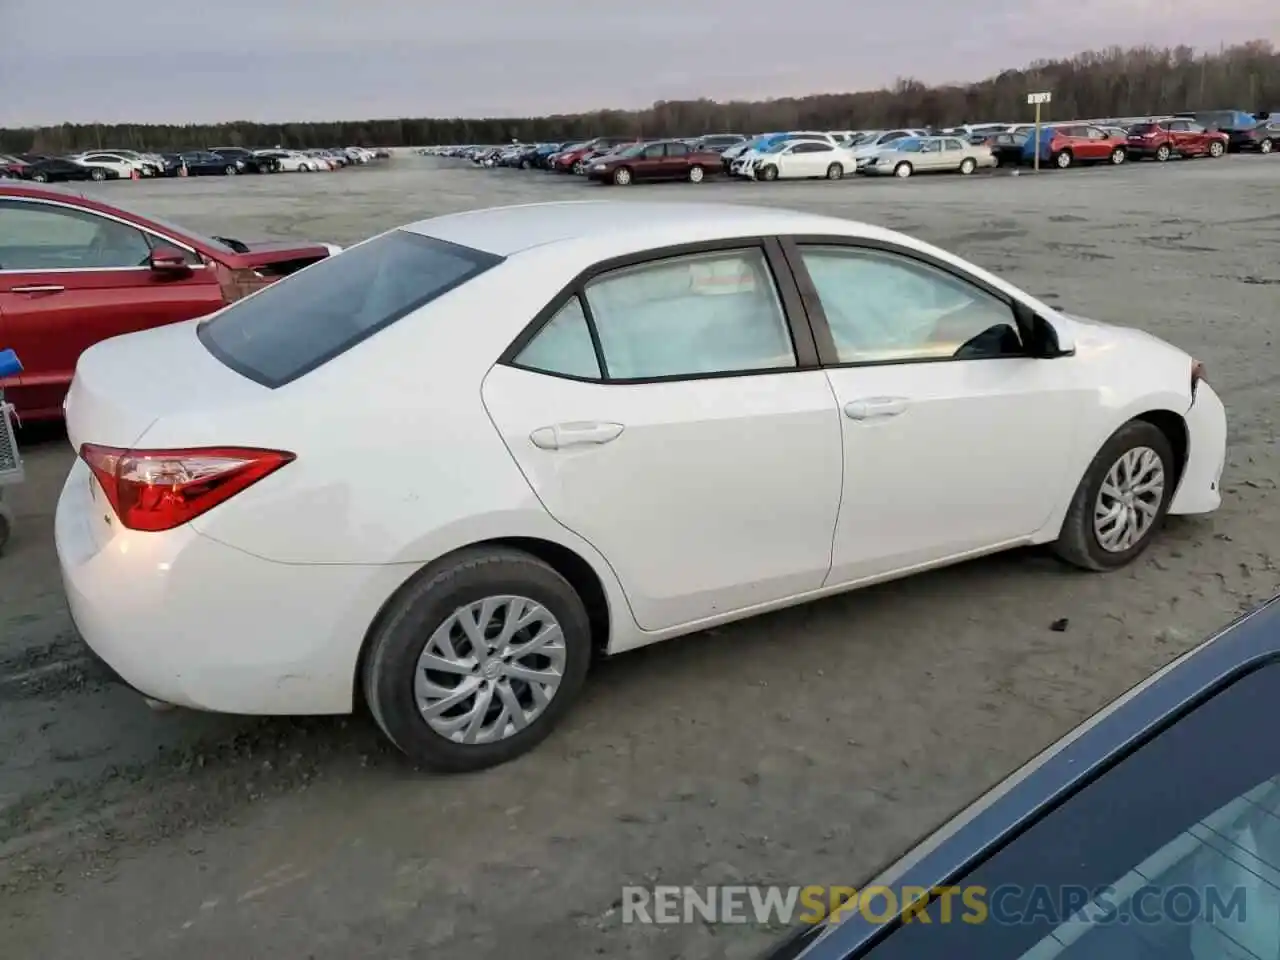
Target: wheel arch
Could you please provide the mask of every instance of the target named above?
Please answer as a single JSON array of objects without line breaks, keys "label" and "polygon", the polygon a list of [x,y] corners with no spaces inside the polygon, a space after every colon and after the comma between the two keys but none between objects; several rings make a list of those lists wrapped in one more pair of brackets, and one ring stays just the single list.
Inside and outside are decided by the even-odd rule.
[{"label": "wheel arch", "polygon": [[1076,451],[1080,461],[1073,463],[1064,476],[1064,486],[1057,499],[1057,505],[1045,523],[1031,539],[1035,543],[1052,542],[1059,537],[1074,494],[1100,449],[1115,433],[1131,422],[1139,421],[1152,424],[1168,439],[1174,452],[1175,472],[1171,498],[1175,497],[1187,465],[1190,452],[1190,437],[1185,417],[1171,409],[1172,403],[1155,402],[1127,410],[1110,422],[1110,428],[1080,441]]},{"label": "wheel arch", "polygon": [[590,625],[593,653],[598,656],[607,654],[614,620],[605,583],[590,562],[570,547],[544,538],[531,536],[511,536],[481,540],[460,546],[421,566],[410,575],[386,598],[369,624],[361,641],[352,678],[352,706],[357,709],[366,706],[363,678],[366,664],[373,640],[385,622],[396,602],[419,581],[462,552],[487,548],[506,548],[524,552],[544,562],[562,576],[578,594],[586,609]]}]

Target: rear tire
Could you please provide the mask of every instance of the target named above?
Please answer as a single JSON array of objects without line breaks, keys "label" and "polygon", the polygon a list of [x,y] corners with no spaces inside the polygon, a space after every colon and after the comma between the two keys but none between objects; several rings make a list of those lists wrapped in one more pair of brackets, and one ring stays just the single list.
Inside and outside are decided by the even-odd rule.
[{"label": "rear tire", "polygon": [[970,175],[976,170],[976,161],[971,158],[967,158],[960,163],[959,172],[960,174],[966,176]]},{"label": "rear tire", "polygon": [[[1085,473],[1072,499],[1059,536],[1052,549],[1059,558],[1072,565],[1090,571],[1108,571],[1127,565],[1146,549],[1163,524],[1173,494],[1177,468],[1169,440],[1159,428],[1146,421],[1134,420],[1122,426],[1105,442]],[[1142,499],[1147,508],[1125,507],[1120,499],[1104,493],[1103,488],[1113,471],[1119,470],[1123,478],[1122,462],[1127,456],[1147,462],[1150,471],[1139,476],[1153,477],[1158,473],[1161,479],[1158,503],[1145,493],[1130,500]],[[1098,531],[1107,507],[1118,510],[1122,521],[1127,509],[1133,524],[1143,517],[1146,524],[1130,543],[1104,545]],[[1148,454],[1159,460],[1158,472]]]},{"label": "rear tire", "polygon": [[1126,151],[1122,148],[1118,148],[1111,154],[1110,161],[1113,165],[1121,165],[1126,161],[1127,157]]},{"label": "rear tire", "polygon": [[1226,149],[1221,141],[1215,140],[1210,143],[1208,148],[1209,156],[1212,158],[1219,158],[1225,155]]},{"label": "rear tire", "polygon": [[695,184],[703,182],[705,175],[704,169],[699,165],[693,165],[688,172],[688,181]]},{"label": "rear tire", "polygon": [[[572,705],[584,682],[591,657],[590,623],[581,599],[569,583],[550,566],[524,552],[507,548],[469,548],[426,568],[388,607],[371,637],[361,680],[370,710],[386,737],[416,764],[439,771],[458,772],[478,770],[502,764],[532,749],[548,735]],[[430,675],[419,659],[456,614],[499,598],[517,598],[541,608],[545,616],[534,625],[558,624],[562,640],[558,684],[539,710],[527,684],[497,668],[492,675],[487,666],[509,662],[498,650],[476,654],[468,635],[454,631],[454,659],[480,660],[485,666]],[[486,742],[460,742],[431,726],[419,706],[421,696],[438,705],[431,717],[436,724],[467,723],[449,715],[454,709],[487,704],[487,712],[517,704],[513,689],[533,716],[524,728],[498,731]],[[481,641],[500,642],[492,630],[500,625],[496,611],[493,623],[479,623]],[[474,691],[460,698],[447,696],[453,681]],[[507,642],[516,647],[529,636],[518,633]],[[481,721],[497,723],[495,717],[480,712]],[[555,672],[551,667],[527,667],[524,660],[517,666]],[[437,709],[452,699],[455,706]],[[454,732],[463,737],[464,726]]]},{"label": "rear tire", "polygon": [[1273,150],[1273,141],[1268,138],[1262,140],[1259,145],[1259,152],[1262,154],[1270,154]]},{"label": "rear tire", "polygon": [[832,163],[828,168],[826,174],[826,179],[831,180],[841,180],[844,174],[844,169],[842,165],[838,163]]},{"label": "rear tire", "polygon": [[237,175],[238,171],[234,165],[227,165],[224,169],[224,174],[227,176],[232,176]]},{"label": "rear tire", "polygon": [[91,180],[98,182],[105,180],[106,174],[102,169],[98,168],[91,169],[90,176]]},{"label": "rear tire", "polygon": [[41,172],[37,172],[32,177],[32,181],[40,183],[49,183],[49,177],[47,173]]}]

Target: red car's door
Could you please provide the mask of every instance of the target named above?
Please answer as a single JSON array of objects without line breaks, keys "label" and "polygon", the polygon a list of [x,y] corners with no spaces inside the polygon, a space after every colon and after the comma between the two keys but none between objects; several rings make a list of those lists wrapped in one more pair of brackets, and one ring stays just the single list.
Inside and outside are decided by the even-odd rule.
[{"label": "red car's door", "polygon": [[[15,348],[25,368],[16,385],[7,389],[7,398],[29,419],[57,418],[80,354],[93,344],[113,336],[205,315],[223,306],[224,299],[214,271],[194,251],[116,219],[67,204],[22,198],[0,199],[0,308],[6,347]],[[189,265],[186,271],[153,271],[147,264],[152,248],[168,246],[185,254]]]},{"label": "red car's door", "polygon": [[633,166],[633,175],[635,179],[661,179],[664,175],[664,169],[666,162],[665,144],[658,143],[647,146],[641,156],[637,158]]}]

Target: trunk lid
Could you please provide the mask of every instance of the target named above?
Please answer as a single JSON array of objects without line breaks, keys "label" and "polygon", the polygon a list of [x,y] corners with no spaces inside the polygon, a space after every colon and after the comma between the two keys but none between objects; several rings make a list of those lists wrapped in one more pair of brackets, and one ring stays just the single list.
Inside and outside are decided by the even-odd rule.
[{"label": "trunk lid", "polygon": [[108,339],[92,346],[81,355],[65,404],[67,435],[76,451],[86,442],[126,448],[136,448],[155,424],[167,416],[253,404],[270,397],[271,391],[239,375],[216,359],[199,341],[196,331],[199,321],[193,320]]},{"label": "trunk lid", "polygon": [[325,258],[335,252],[331,246],[321,243],[302,244],[286,241],[258,241],[245,243],[249,248],[249,252],[236,255],[237,265],[250,268],[295,261],[314,262]]}]

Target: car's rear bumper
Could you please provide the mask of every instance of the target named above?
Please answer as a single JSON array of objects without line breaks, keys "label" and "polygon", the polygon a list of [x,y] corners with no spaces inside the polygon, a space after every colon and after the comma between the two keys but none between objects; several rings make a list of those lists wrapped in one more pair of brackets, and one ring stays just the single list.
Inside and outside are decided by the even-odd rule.
[{"label": "car's rear bumper", "polygon": [[1220,484],[1226,456],[1227,425],[1225,407],[1215,391],[1205,381],[1197,385],[1194,402],[1185,417],[1188,435],[1188,448],[1187,459],[1178,488],[1170,505],[1170,514],[1203,514],[1216,510],[1221,504]]},{"label": "car's rear bumper", "polygon": [[283,564],[263,560],[199,534],[188,525],[162,534],[123,530],[98,492],[95,499],[88,469],[78,460],[64,484],[55,515],[55,540],[68,606],[84,642],[127,684],[149,698],[186,707],[228,713],[278,715],[345,713],[351,711],[356,660],[366,631],[380,607],[409,572],[399,567]]}]

